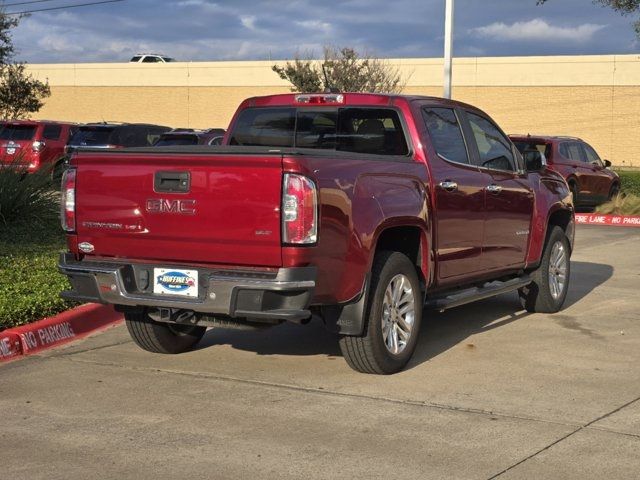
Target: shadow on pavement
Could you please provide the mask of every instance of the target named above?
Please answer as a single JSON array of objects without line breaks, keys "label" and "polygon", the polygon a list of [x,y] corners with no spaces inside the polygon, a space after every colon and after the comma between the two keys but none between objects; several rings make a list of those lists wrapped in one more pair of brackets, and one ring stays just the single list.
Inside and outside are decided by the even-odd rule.
[{"label": "shadow on pavement", "polygon": [[[475,303],[466,305],[443,312],[425,311],[417,348],[408,368],[412,368],[463,342],[471,336],[504,326],[531,314],[522,309],[517,294],[513,292]],[[341,356],[336,335],[326,331],[320,321],[315,320],[304,326],[285,324],[261,330],[246,331],[217,328],[209,330],[198,346],[198,349],[225,344],[241,350],[254,352],[259,355],[284,355],[297,356],[314,355]],[[571,284],[564,308],[575,304],[612,276],[613,266],[587,262],[572,262]]]},{"label": "shadow on pavement", "polygon": [[567,308],[577,303],[589,294],[589,293],[612,277],[614,269],[611,265],[588,262],[571,261],[571,274],[569,291],[563,308]]}]

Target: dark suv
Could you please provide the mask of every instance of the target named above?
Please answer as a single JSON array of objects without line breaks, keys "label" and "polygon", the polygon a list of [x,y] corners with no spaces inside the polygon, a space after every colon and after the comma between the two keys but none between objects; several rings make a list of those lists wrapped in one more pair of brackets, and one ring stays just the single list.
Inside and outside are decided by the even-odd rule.
[{"label": "dark suv", "polygon": [[207,130],[181,129],[175,129],[169,132],[163,133],[159,138],[154,145],[160,147],[178,145],[220,145],[225,134],[225,130],[220,128],[212,128]]},{"label": "dark suv", "polygon": [[0,165],[21,165],[29,174],[44,168],[51,167],[63,156],[65,147],[70,137],[78,127],[68,123],[39,120],[4,121],[0,133]]},{"label": "dark suv", "polygon": [[114,148],[137,147],[149,146],[153,145],[162,134],[171,130],[170,127],[148,124],[120,123],[93,123],[80,126],[67,145],[66,152],[70,153],[79,148],[85,147],[110,149]]},{"label": "dark suv", "polygon": [[612,164],[607,160],[602,160],[593,148],[581,139],[573,137],[553,136],[510,135],[511,139],[526,159],[537,152],[544,156],[548,168],[561,174],[567,182],[574,198],[574,203],[578,206],[596,206],[613,198],[620,191],[620,179],[618,174],[608,168]]}]

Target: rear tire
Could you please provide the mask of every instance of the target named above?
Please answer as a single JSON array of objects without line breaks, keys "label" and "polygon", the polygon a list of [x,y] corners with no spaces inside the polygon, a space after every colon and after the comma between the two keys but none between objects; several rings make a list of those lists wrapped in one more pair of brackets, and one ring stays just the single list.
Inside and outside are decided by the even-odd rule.
[{"label": "rear tire", "polygon": [[407,256],[397,252],[381,251],[375,257],[372,270],[372,277],[363,335],[359,336],[342,336],[339,341],[340,348],[348,365],[356,371],[373,374],[391,374],[399,371],[407,364],[415,349],[422,316],[422,297],[416,269]]},{"label": "rear tire", "polygon": [[207,327],[164,323],[157,322],[153,320],[145,313],[139,314],[131,314],[127,313],[125,316],[126,326],[133,340],[138,346],[147,351],[155,353],[170,354],[179,354],[190,350],[202,339]]},{"label": "rear tire", "polygon": [[578,206],[578,199],[579,191],[578,187],[576,183],[572,181],[572,182],[569,183],[569,188],[571,192],[574,206]]},{"label": "rear tire", "polygon": [[570,248],[568,240],[564,232],[560,227],[554,226],[550,233],[543,252],[540,266],[531,274],[532,283],[518,290],[522,306],[529,312],[548,313],[558,312],[564,303],[568,289],[570,277]]}]

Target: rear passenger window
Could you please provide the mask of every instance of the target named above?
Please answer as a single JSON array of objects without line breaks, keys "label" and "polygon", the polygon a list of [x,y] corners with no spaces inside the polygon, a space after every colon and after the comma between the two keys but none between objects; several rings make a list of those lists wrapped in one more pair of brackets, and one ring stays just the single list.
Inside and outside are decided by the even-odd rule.
[{"label": "rear passenger window", "polygon": [[44,126],[43,133],[43,137],[44,139],[55,140],[59,139],[61,133],[62,127],[59,125],[49,124]]},{"label": "rear passenger window", "polygon": [[480,116],[467,112],[469,122],[475,138],[479,154],[481,167],[499,170],[515,171],[515,164],[512,149],[510,141],[499,131],[497,127],[488,120]]},{"label": "rear passenger window", "polygon": [[424,108],[422,111],[424,120],[436,153],[445,160],[458,163],[469,164],[469,159],[465,143],[457,117],[453,109],[445,108]]},{"label": "rear passenger window", "polygon": [[578,142],[564,142],[560,144],[560,152],[562,156],[568,159],[578,162],[582,162],[586,161],[582,153],[582,150]]}]

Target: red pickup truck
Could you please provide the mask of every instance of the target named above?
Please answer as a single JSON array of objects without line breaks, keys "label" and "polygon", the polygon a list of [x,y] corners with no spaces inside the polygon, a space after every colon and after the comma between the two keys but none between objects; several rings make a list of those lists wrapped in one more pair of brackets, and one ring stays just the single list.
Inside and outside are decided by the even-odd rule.
[{"label": "red pickup truck", "polygon": [[208,326],[264,327],[287,321],[305,323],[316,317],[337,334],[347,364],[360,372],[386,374],[402,370],[415,349],[423,308],[442,310],[517,289],[525,309],[534,312],[557,312],[567,293],[574,228],[572,197],[564,178],[532,159],[530,169],[510,140],[485,113],[469,105],[437,98],[372,94],[328,94],[290,94],[251,98],[243,102],[232,120],[222,146],[155,147],[115,151],[83,150],[74,154],[62,183],[62,219],[70,251],[62,255],[59,266],[74,287],[62,296],[78,300],[113,304],[124,313],[128,329],[137,345],[151,352],[181,353],[198,343]]}]

